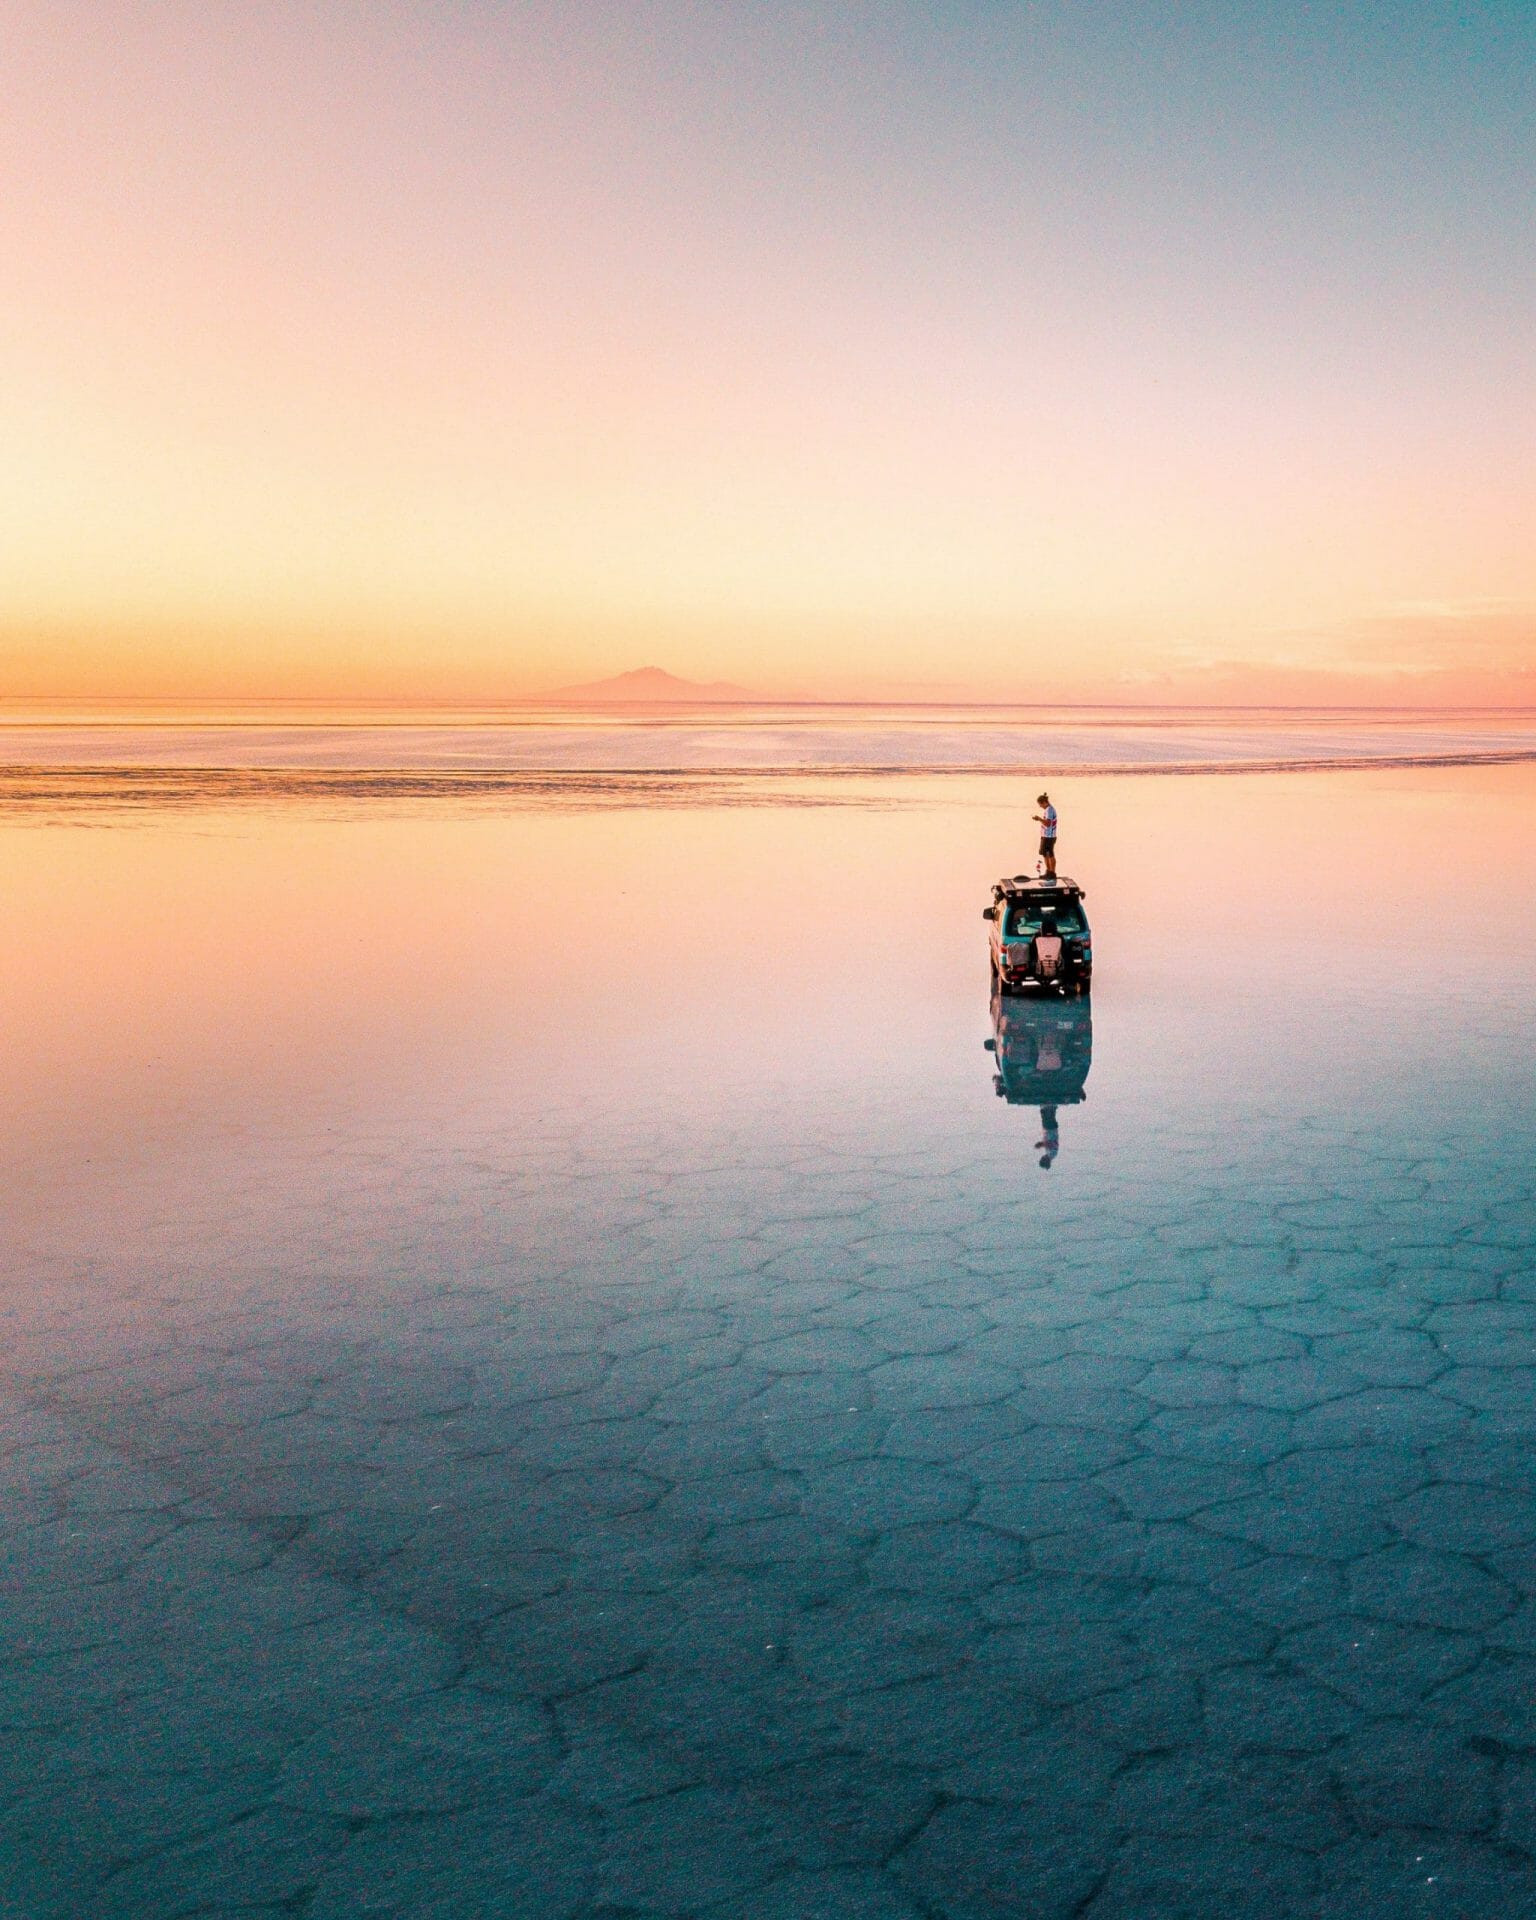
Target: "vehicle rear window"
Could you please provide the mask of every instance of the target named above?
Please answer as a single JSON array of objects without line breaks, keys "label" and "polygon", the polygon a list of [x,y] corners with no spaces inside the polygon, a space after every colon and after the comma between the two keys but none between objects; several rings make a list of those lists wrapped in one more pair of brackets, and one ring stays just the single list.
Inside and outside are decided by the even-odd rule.
[{"label": "vehicle rear window", "polygon": [[1013,904],[1009,910],[1006,931],[1007,937],[1026,938],[1040,932],[1043,913],[1048,910],[1054,912],[1058,931],[1064,935],[1084,932],[1084,922],[1080,903],[1072,899],[1045,901],[1031,899]]}]

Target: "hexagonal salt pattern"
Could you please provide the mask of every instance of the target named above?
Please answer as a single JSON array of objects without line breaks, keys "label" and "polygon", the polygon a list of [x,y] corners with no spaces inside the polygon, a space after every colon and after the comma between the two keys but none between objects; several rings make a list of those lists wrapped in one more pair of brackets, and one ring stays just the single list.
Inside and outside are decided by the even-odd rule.
[{"label": "hexagonal salt pattern", "polygon": [[1232,1916],[1512,1916],[1536,1912],[1536,1207],[1527,1130],[1435,1157],[1365,1128],[1189,1138],[1178,1178],[1153,1146],[1044,1201],[1022,1186],[1009,1133],[903,1136],[804,1105],[775,1131],[590,1118],[444,1150],[386,1236],[395,1172],[386,1153],[310,1143],[358,1209],[351,1223],[310,1219],[304,1259],[204,1301],[177,1262],[145,1258],[105,1319],[87,1274],[15,1331],[6,1357],[1,1904],[27,1920],[257,1914],[319,1920],[531,1915],[543,1920]]},{"label": "hexagonal salt pattern", "polygon": [[[21,934],[0,952],[11,1104],[0,1198],[0,1920],[1536,1920],[1536,1057],[1530,1040],[1536,775],[1513,770],[1077,787],[1099,952],[1091,1074],[1052,1129],[1002,1079],[978,918],[994,846],[1017,845],[1018,782],[833,806],[452,815],[446,800],[396,819],[376,796],[335,822],[270,804],[62,827],[0,819],[0,863]],[[1027,1090],[1060,1093],[1065,1027],[1019,1019]],[[629,942],[618,978],[588,979],[594,873],[619,886],[603,935]],[[1447,973],[1432,906],[1476,927],[1478,978]],[[881,927],[853,924],[846,876],[885,875]],[[1450,831],[1467,853],[1452,895],[1429,871]],[[1367,885],[1341,856],[1345,831],[1375,851]],[[50,929],[95,930],[57,954]]]}]

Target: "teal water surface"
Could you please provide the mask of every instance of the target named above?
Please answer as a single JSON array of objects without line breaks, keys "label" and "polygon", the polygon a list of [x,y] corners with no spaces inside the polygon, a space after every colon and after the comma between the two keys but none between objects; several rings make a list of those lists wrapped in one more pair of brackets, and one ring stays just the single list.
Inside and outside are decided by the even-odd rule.
[{"label": "teal water surface", "polygon": [[1088,885],[1100,974],[1089,1006],[990,1001],[981,908],[995,872],[1028,861],[1019,793],[997,781],[783,808],[305,810],[0,821],[0,859],[20,927],[8,961],[0,1539],[0,1913],[130,1920],[194,1916],[1021,1920],[1536,1915],[1536,1050],[1532,1043],[1533,776],[1512,769],[1082,784],[1064,811],[1063,863]]}]

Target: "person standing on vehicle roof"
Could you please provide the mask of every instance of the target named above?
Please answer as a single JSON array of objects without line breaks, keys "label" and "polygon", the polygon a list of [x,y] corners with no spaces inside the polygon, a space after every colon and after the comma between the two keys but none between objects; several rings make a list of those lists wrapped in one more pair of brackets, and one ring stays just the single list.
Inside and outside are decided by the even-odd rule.
[{"label": "person standing on vehicle roof", "polygon": [[1032,816],[1042,826],[1039,850],[1046,877],[1054,879],[1056,875],[1055,858],[1058,820],[1057,811],[1051,803],[1047,792],[1042,792],[1037,798],[1037,804],[1043,808],[1043,812]]}]

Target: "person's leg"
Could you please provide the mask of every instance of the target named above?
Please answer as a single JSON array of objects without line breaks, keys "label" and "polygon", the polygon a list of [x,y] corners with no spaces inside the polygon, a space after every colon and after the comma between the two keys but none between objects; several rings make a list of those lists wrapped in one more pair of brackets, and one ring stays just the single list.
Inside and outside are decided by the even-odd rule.
[{"label": "person's leg", "polygon": [[1054,879],[1056,875],[1055,843],[1053,839],[1042,847],[1042,852],[1045,860],[1046,876]]}]

